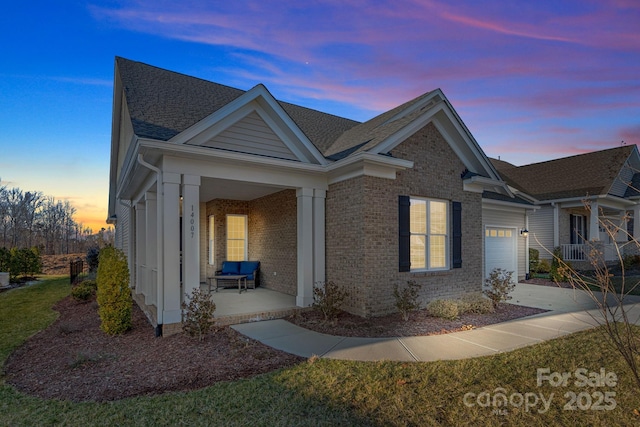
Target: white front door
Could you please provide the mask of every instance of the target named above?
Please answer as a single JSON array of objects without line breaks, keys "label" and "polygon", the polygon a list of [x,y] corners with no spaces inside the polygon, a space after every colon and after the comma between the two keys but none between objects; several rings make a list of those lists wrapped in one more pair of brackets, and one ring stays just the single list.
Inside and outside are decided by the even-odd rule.
[{"label": "white front door", "polygon": [[512,278],[516,281],[518,276],[517,267],[517,237],[515,228],[486,226],[485,231],[485,277],[488,277],[491,272],[494,268],[500,268],[504,270],[513,272]]}]

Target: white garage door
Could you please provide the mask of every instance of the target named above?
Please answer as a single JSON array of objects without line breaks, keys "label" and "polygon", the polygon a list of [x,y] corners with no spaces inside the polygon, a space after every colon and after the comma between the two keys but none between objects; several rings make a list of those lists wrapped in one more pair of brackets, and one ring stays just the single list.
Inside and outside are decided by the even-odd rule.
[{"label": "white garage door", "polygon": [[494,268],[501,268],[504,270],[513,272],[513,279],[516,280],[517,276],[517,262],[516,229],[511,228],[491,227],[487,226],[485,229],[485,274],[487,277]]}]

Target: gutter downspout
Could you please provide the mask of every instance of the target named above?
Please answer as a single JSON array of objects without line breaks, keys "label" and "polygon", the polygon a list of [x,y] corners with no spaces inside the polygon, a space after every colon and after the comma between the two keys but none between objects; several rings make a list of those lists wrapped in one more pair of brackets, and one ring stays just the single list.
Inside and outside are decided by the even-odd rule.
[{"label": "gutter downspout", "polygon": [[155,331],[155,336],[158,337],[162,336],[164,301],[164,266],[163,262],[164,258],[164,236],[161,231],[163,226],[163,196],[164,192],[162,171],[155,166],[145,161],[142,154],[139,152],[137,159],[139,164],[151,170],[157,174],[157,239],[157,266],[158,270],[157,283],[157,325]]}]

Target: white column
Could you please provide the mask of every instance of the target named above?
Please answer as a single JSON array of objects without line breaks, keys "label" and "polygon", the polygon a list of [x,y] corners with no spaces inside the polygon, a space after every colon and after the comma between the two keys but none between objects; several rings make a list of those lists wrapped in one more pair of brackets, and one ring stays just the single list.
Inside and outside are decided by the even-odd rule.
[{"label": "white column", "polygon": [[135,256],[135,292],[138,294],[146,294],[146,279],[145,275],[146,257],[145,249],[147,245],[146,238],[146,207],[144,203],[137,203],[135,206],[135,216],[136,226],[135,247],[136,251]]},{"label": "white column", "polygon": [[158,214],[157,193],[148,192],[145,194],[146,208],[146,253],[147,283],[145,286],[146,291],[145,296],[145,304],[150,305],[155,305],[159,310],[157,299],[158,289],[156,288],[157,284],[157,280],[159,259],[158,238]]},{"label": "white column", "polygon": [[183,251],[182,255],[183,287],[183,291],[185,296],[192,294],[193,290],[199,288],[200,283],[200,218],[199,188],[201,181],[200,176],[183,175],[183,183],[182,190],[183,202],[182,225]]},{"label": "white column", "polygon": [[296,191],[297,201],[297,295],[296,302],[297,306],[304,307],[311,305],[313,302],[313,281],[314,277],[313,264],[313,189],[307,188],[301,188]]},{"label": "white column", "polygon": [[313,237],[314,247],[313,254],[314,264],[313,283],[325,282],[325,261],[326,257],[325,252],[325,207],[326,191],[324,190],[314,189],[313,206]]},{"label": "white column", "polygon": [[163,185],[164,189],[163,200],[163,217],[162,230],[164,242],[163,267],[164,271],[163,284],[164,291],[163,296],[164,303],[163,310],[163,324],[181,323],[181,315],[180,256],[179,203],[181,178],[180,174],[172,173],[163,173]]},{"label": "white column", "polygon": [[590,203],[590,209],[589,236],[589,240],[594,241],[600,241],[599,222],[598,220],[599,216],[599,208],[597,200],[591,200]]}]

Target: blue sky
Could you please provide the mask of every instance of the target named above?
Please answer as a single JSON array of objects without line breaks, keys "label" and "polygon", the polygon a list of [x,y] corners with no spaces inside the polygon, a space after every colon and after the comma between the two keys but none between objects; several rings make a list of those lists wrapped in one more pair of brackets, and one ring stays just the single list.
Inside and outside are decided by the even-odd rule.
[{"label": "blue sky", "polygon": [[105,225],[107,197],[114,59],[116,55],[246,90],[263,82],[276,98],[362,121],[434,88],[442,89],[487,155],[522,164],[640,142],[640,2],[634,0],[586,1],[382,1],[350,0],[306,1],[150,1],[62,1],[7,2],[0,17],[0,171],[1,184],[37,191],[69,201],[79,210],[75,219],[96,230]]}]

